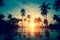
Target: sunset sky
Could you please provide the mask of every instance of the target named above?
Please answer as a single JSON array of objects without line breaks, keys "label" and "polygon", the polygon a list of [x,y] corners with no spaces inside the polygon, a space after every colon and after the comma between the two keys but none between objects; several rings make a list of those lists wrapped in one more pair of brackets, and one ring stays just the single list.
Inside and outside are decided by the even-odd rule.
[{"label": "sunset sky", "polygon": [[[0,8],[0,13],[4,14],[6,16],[9,14],[12,14],[14,18],[15,17],[20,19],[21,17],[20,9],[21,10],[23,7],[26,11],[26,13],[25,13],[27,17],[27,15],[31,15],[31,18],[40,17],[43,19],[43,17],[41,15],[39,10],[40,10],[39,6],[42,5],[42,4],[44,0],[8,0],[4,0],[5,4],[6,5],[2,8]],[[52,20],[53,14],[57,14],[55,13],[59,14],[60,12],[56,12],[56,11],[52,9],[50,10],[49,11],[49,12],[47,16],[49,23],[53,22],[53,18]],[[45,0],[47,4],[48,3],[52,3],[50,5],[51,9],[53,6],[52,6],[55,0]],[[23,2],[24,1],[24,5]],[[8,18],[4,18],[6,19]]]}]

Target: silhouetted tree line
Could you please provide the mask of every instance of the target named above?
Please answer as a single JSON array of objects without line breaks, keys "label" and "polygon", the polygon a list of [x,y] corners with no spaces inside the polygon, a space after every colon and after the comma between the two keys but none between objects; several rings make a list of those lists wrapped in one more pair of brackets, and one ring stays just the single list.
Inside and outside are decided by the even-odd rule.
[{"label": "silhouetted tree line", "polygon": [[4,35],[5,33],[6,37],[6,40],[13,40],[13,36],[16,36],[18,34],[17,29],[21,26],[18,25],[19,19],[13,18],[12,15],[10,15],[8,16],[9,20],[7,21],[3,20],[3,19],[5,16],[1,14],[0,15],[0,35]]},{"label": "silhouetted tree line", "polygon": [[[6,34],[7,36],[7,40],[12,40],[13,39],[13,35],[15,35],[15,33],[19,26],[16,24],[20,21],[18,20],[20,19],[12,18],[12,15],[10,15],[8,16],[9,20],[7,21],[6,21],[2,19],[6,16],[0,14],[0,36],[2,34]],[[48,38],[49,34],[49,31],[47,31],[48,29],[52,30],[56,30],[59,34],[60,32],[60,17],[58,15],[54,14],[53,19],[54,20],[56,20],[58,22],[53,24],[52,23],[48,25],[47,14],[49,11],[47,11],[51,9],[52,8],[48,7],[50,4],[51,3],[46,4],[46,2],[42,2],[44,3],[38,8],[41,8],[41,12],[42,16],[44,16],[45,17],[44,22],[47,26],[44,27],[48,28],[45,33],[45,34]],[[57,11],[56,12],[60,10],[60,0],[56,0],[53,5],[53,9]],[[25,14],[25,9],[22,9],[21,12],[22,20],[24,15],[25,16],[24,12]],[[4,2],[3,1],[5,0],[0,0],[0,5],[1,7],[4,6]],[[60,34],[58,37],[58,40],[60,40]],[[48,37],[47,35],[48,32]],[[23,27],[23,24],[22,25]],[[8,36],[9,36],[9,37],[8,38]]]}]

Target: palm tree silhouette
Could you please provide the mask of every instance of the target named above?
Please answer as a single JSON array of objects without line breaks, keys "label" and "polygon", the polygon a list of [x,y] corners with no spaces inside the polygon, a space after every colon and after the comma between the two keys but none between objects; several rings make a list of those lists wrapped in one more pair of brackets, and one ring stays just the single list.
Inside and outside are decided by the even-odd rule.
[{"label": "palm tree silhouette", "polygon": [[22,19],[22,28],[21,26],[22,32],[22,40],[23,40],[23,35],[24,37],[23,32],[24,34],[23,30],[24,26],[23,28],[23,16],[25,16],[25,9],[21,9],[21,13]]},{"label": "palm tree silhouette", "polygon": [[53,9],[57,11],[60,10],[60,0],[56,0],[53,5],[54,5],[53,8]]},{"label": "palm tree silhouette", "polygon": [[50,3],[46,4],[44,1],[43,4],[39,7],[41,11],[41,14],[44,15],[42,16],[47,15],[48,11],[49,9],[50,11],[50,7],[47,7],[51,4]]},{"label": "palm tree silhouette", "polygon": [[27,15],[28,23],[30,23],[31,16],[29,15]]},{"label": "palm tree silhouette", "polygon": [[23,25],[23,16],[25,16],[25,9],[21,9],[21,13],[22,19],[22,27]]},{"label": "palm tree silhouette", "polygon": [[25,16],[25,9],[21,9],[21,15],[22,17]]},{"label": "palm tree silhouette", "polygon": [[32,17],[29,15],[27,15],[27,18],[30,19]]},{"label": "palm tree silhouette", "polygon": [[58,40],[60,40],[60,15],[58,15],[54,14],[53,19],[54,20],[56,20],[58,22],[56,23],[50,27],[52,28],[50,29],[56,30],[59,35],[57,37]]},{"label": "palm tree silhouette", "polygon": [[4,2],[3,1],[5,0],[0,0],[0,5],[1,7],[4,6]]},{"label": "palm tree silhouette", "polygon": [[41,18],[39,17],[37,18],[35,18],[34,21],[35,23],[39,23],[42,22]]},{"label": "palm tree silhouette", "polygon": [[23,26],[23,16],[25,16],[25,9],[21,9],[21,13],[22,19],[22,28]]},{"label": "palm tree silhouette", "polygon": [[2,32],[2,35],[4,31],[3,31],[5,23],[4,19],[3,21],[4,15],[0,14],[0,36]]},{"label": "palm tree silhouette", "polygon": [[[9,29],[8,31],[9,31],[7,35],[7,40],[13,40],[13,37],[17,35],[18,35],[17,30],[19,27],[18,23],[20,20],[16,18],[13,18],[11,14],[9,14],[8,17],[9,20],[7,21],[7,25]],[[9,37],[8,38],[8,36],[9,36]]]},{"label": "palm tree silhouette", "polygon": [[[46,2],[42,2],[44,3],[38,8],[42,8],[40,9],[41,11],[42,16],[46,17],[44,19],[45,28],[46,27],[48,27],[48,22],[47,17],[48,10],[50,10],[50,6],[49,8],[50,3],[46,4]],[[45,35],[47,38],[47,40],[50,39],[48,38],[49,34],[48,28],[45,30]],[[48,34],[47,35],[47,33],[48,33]]]},{"label": "palm tree silhouette", "polygon": [[0,14],[0,19],[3,19],[5,16],[2,14]]},{"label": "palm tree silhouette", "polygon": [[48,24],[47,16],[48,10],[52,9],[49,7],[50,3],[46,4],[46,2],[42,2],[44,3],[39,7],[41,11],[42,16],[46,17],[44,18],[44,22],[47,26]]},{"label": "palm tree silhouette", "polygon": [[11,19],[12,17],[11,13],[10,15],[9,13],[8,18]]},{"label": "palm tree silhouette", "polygon": [[44,23],[47,24],[48,23],[47,16],[48,10],[52,9],[49,7],[50,3],[46,4],[46,2],[42,2],[44,3],[39,7],[41,11],[42,16],[46,17],[44,19]]},{"label": "palm tree silhouette", "polygon": [[[58,35],[57,39],[60,40],[60,30],[59,32],[60,28],[59,25],[60,27],[60,19],[59,15],[54,14],[53,19],[54,21],[55,19],[58,23],[57,25],[55,22],[55,26],[51,26],[54,28],[52,29],[57,29],[59,36]],[[59,11],[60,9],[60,0],[56,0],[53,5],[54,5],[53,8],[54,10]]]},{"label": "palm tree silhouette", "polygon": [[59,24],[60,22],[60,15],[58,15],[54,14],[53,19],[54,20],[56,20]]}]

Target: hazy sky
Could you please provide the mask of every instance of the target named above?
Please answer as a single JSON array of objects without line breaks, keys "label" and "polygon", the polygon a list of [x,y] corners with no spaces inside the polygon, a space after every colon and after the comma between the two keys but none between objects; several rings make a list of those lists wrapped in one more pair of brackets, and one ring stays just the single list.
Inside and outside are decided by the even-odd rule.
[{"label": "hazy sky", "polygon": [[[34,16],[35,17],[39,17],[39,15],[42,19],[42,17],[39,11],[40,10],[39,7],[43,2],[44,0],[4,0],[5,4],[6,5],[2,8],[0,8],[0,13],[1,13],[7,16],[8,14],[12,14],[14,16],[12,17],[21,18],[21,14],[20,11],[23,7],[26,11],[25,15],[26,13],[26,15],[30,14],[32,18]],[[57,12],[53,10],[54,9],[51,9],[48,14],[48,16],[47,14],[49,22],[52,22],[52,16],[54,13],[58,13]],[[51,3],[50,6],[52,8],[52,6],[55,0],[45,0],[46,2],[47,3]],[[24,1],[24,5],[23,6],[23,1]]]}]

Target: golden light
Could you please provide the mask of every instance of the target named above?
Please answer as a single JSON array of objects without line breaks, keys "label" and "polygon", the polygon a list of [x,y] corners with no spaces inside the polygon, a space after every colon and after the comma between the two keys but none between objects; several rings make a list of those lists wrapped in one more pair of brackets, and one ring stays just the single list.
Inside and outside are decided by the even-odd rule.
[{"label": "golden light", "polygon": [[35,25],[36,24],[32,22],[31,24],[30,22],[30,27],[34,27]]},{"label": "golden light", "polygon": [[28,35],[31,36],[35,36],[35,33],[39,33],[41,31],[40,24],[39,22],[35,22],[34,19],[31,19],[23,22],[25,23],[23,24],[24,26],[23,30],[24,28],[23,32],[25,32],[28,37]]},{"label": "golden light", "polygon": [[31,35],[34,35],[35,29],[36,24],[33,22],[31,22],[30,25],[30,31]]}]

